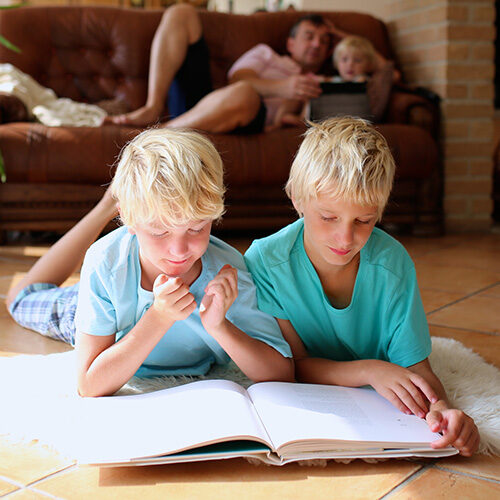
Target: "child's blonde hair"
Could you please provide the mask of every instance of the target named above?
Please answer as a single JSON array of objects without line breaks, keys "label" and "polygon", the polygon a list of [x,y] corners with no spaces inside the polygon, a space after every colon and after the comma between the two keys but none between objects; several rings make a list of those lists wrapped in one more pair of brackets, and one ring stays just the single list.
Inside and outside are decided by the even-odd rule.
[{"label": "child's blonde hair", "polygon": [[395,169],[394,161],[385,138],[368,122],[359,118],[343,117],[328,119],[319,123],[309,123],[309,128],[293,162],[286,188],[286,193],[294,202],[295,206],[299,207],[322,194],[326,194],[364,206],[376,206],[378,210],[378,220],[381,217],[391,191]]},{"label": "child's blonde hair", "polygon": [[194,220],[216,220],[224,213],[224,204],[223,165],[220,156],[211,142],[200,134],[187,130],[162,128],[144,131],[127,144],[122,151],[116,172],[111,185],[111,192],[119,203],[121,220],[126,225],[149,224],[157,220],[166,225],[182,225]]},{"label": "child's blonde hair", "polygon": [[336,46],[333,53],[333,61],[335,68],[338,68],[338,62],[342,54],[349,50],[360,53],[367,59],[370,73],[375,68],[376,52],[374,47],[370,41],[363,37],[350,35],[343,38]]}]

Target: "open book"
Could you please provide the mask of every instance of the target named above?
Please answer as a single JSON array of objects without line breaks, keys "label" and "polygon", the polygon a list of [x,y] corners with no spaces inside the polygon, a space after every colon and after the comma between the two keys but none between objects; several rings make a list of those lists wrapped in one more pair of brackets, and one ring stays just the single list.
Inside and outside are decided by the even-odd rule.
[{"label": "open book", "polygon": [[439,434],[432,433],[425,422],[417,417],[403,414],[372,389],[275,382],[256,383],[246,390],[234,382],[223,380],[205,380],[146,394],[97,398],[82,398],[77,401],[79,420],[72,435],[72,448],[79,463],[101,465],[138,465],[183,462],[236,457],[255,457],[269,464],[280,465],[298,460],[321,458],[403,457],[412,456],[449,456],[458,452],[453,448],[433,450],[429,443],[439,438]]}]

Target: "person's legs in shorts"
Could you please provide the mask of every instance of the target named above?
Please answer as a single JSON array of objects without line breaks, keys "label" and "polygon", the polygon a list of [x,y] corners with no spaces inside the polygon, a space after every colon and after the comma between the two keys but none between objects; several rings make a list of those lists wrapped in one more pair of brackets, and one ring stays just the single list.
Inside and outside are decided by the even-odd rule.
[{"label": "person's legs in shorts", "polygon": [[[72,287],[60,287],[80,266],[87,250],[106,226],[118,213],[115,201],[108,190],[96,206],[68,232],[63,236],[40,258],[20,281],[9,290],[6,300],[6,304],[9,311],[18,322],[24,326],[28,324],[32,325],[36,323],[38,317],[41,322],[49,323],[49,319],[54,309],[58,311],[53,317],[60,317],[62,321],[68,321],[70,311],[62,312],[66,306],[67,295]],[[45,327],[35,328],[28,326],[37,331],[47,328],[49,332],[52,327]]]},{"label": "person's legs in shorts", "polygon": [[126,114],[109,117],[107,121],[117,124],[144,126],[158,122],[165,105],[166,98],[174,78],[185,61],[190,46],[194,45],[202,38],[202,26],[196,9],[189,5],[182,4],[172,6],[165,10],[152,42],[149,68],[147,101],[143,107]]}]

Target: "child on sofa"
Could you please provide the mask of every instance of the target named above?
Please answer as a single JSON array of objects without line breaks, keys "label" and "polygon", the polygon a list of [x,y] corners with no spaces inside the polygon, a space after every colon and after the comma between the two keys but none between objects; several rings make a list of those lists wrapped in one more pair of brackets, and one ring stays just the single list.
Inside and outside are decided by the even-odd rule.
[{"label": "child on sofa", "polygon": [[[319,81],[339,83],[344,82],[367,82],[367,90],[370,112],[373,121],[378,122],[383,118],[387,107],[393,83],[399,80],[401,74],[394,68],[394,64],[381,56],[375,49],[370,41],[362,36],[346,35],[335,47],[332,58],[334,67],[338,72],[337,76],[331,77],[317,76]],[[296,100],[286,100],[278,109],[275,120],[275,126],[298,125],[303,124],[304,118],[309,118],[307,103]]]},{"label": "child on sofa", "polygon": [[[223,214],[223,172],[221,158],[209,140],[194,132],[179,130],[160,129],[144,131],[124,148],[111,187],[97,206],[42,257],[18,285],[10,291],[7,301],[10,313],[18,323],[48,336],[76,344],[79,393],[84,396],[99,396],[113,394],[135,374],[140,376],[205,374],[213,363],[225,364],[231,358],[250,379],[257,380],[293,380],[291,353],[274,318],[258,310],[254,285],[239,252],[210,234],[212,223]],[[90,245],[116,213],[116,204],[125,227],[117,229]],[[60,286],[74,270],[85,254],[80,283],[71,287]]]},{"label": "child on sofa", "polygon": [[444,433],[443,437],[431,445],[437,449],[452,444],[464,455],[472,455],[479,445],[479,434],[473,420],[461,411],[450,408],[443,386],[433,372],[428,360],[432,347],[426,318],[418,289],[414,265],[403,246],[375,225],[381,216],[390,194],[395,170],[394,161],[384,137],[364,120],[345,117],[310,125],[293,163],[286,190],[301,218],[275,234],[253,242],[244,257],[257,287],[259,308],[277,318],[294,356],[297,380],[310,383],[343,385],[353,387],[370,385],[403,412],[425,418],[432,431]]}]

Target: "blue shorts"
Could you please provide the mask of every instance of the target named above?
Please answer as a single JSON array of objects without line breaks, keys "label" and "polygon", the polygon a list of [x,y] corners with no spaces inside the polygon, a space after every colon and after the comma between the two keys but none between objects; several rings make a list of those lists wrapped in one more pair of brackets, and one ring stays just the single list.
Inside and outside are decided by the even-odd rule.
[{"label": "blue shorts", "polygon": [[17,323],[24,327],[35,331],[53,339],[61,340],[74,346],[75,340],[75,328],[74,319],[77,305],[79,284],[67,287],[59,287],[53,284],[45,283],[36,283],[27,286],[19,292],[9,308],[9,312]]}]

